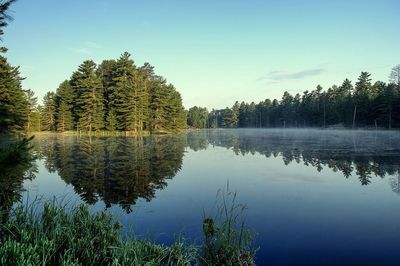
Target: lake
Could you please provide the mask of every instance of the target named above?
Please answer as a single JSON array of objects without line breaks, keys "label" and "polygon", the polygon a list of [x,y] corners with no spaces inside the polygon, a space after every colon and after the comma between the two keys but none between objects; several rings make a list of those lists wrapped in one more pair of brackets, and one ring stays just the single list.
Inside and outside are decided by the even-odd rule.
[{"label": "lake", "polygon": [[108,208],[125,227],[125,231],[133,231],[138,235],[151,238],[158,242],[169,244],[182,234],[192,242],[201,239],[203,217],[213,212],[218,190],[227,188],[238,193],[237,201],[246,205],[247,209],[244,214],[247,225],[257,233],[256,245],[260,246],[256,260],[259,265],[399,265],[400,223],[400,131],[372,131],[268,129],[217,129],[195,131],[173,136],[124,137],[84,137],[58,134],[37,136],[34,141],[34,149],[37,159],[34,166],[21,184],[10,186],[9,193],[25,202],[42,194],[46,199],[56,196],[70,202],[90,204],[93,211]]}]

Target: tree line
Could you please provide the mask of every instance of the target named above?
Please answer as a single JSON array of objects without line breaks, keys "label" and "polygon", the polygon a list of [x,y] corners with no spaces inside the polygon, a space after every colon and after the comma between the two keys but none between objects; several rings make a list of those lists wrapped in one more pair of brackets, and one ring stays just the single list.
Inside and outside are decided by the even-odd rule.
[{"label": "tree line", "polygon": [[245,128],[249,127],[258,128],[281,127],[361,127],[400,128],[400,65],[396,65],[391,71],[389,83],[378,81],[372,84],[369,72],[362,72],[354,86],[348,78],[339,86],[334,85],[326,90],[319,85],[312,91],[305,90],[301,96],[298,92],[295,96],[286,91],[280,100],[273,100],[267,99],[258,103],[237,102],[230,108],[209,111],[205,108],[195,106],[188,110],[188,125],[197,128]]},{"label": "tree line", "polygon": [[[56,131],[61,132],[74,130],[88,132],[103,130],[114,131],[126,131],[139,133],[145,130],[152,132],[165,130],[170,131],[178,130],[186,127],[186,112],[182,104],[182,97],[172,84],[168,84],[165,78],[154,74],[154,67],[147,63],[140,67],[136,66],[129,53],[125,52],[116,60],[104,60],[99,66],[91,60],[84,61],[72,75],[70,79],[62,82],[55,92],[47,92],[44,97],[42,106],[37,104],[37,100],[32,90],[26,90],[21,96],[24,103],[23,113],[11,124],[17,129],[24,129],[28,131]],[[14,112],[7,112],[9,116]]]}]

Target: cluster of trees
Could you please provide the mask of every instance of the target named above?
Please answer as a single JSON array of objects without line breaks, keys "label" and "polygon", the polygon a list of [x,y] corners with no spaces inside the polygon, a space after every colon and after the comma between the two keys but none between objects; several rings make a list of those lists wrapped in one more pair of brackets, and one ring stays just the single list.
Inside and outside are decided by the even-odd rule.
[{"label": "cluster of trees", "polygon": [[165,79],[160,76],[155,75],[153,67],[147,63],[140,67],[135,66],[134,61],[130,58],[130,54],[125,52],[116,60],[105,60],[97,66],[92,60],[84,61],[72,75],[70,79],[61,83],[56,92],[48,92],[43,99],[43,106],[38,110],[40,114],[40,130],[59,131],[77,130],[90,132],[99,130],[120,131],[126,131],[139,133],[145,130],[153,132],[163,130],[178,130],[186,127],[186,113],[182,104],[182,99],[180,94],[173,85],[167,83]]},{"label": "cluster of trees", "polygon": [[[37,105],[37,99],[32,90],[24,90],[20,84],[23,79],[20,75],[19,68],[11,66],[3,55],[8,50],[0,46],[0,133],[19,130],[36,131],[46,130],[55,131],[61,131],[74,130],[91,132],[100,130],[140,132],[146,130],[153,132],[163,130],[177,130],[186,127],[186,112],[183,107],[181,96],[177,90],[162,77],[155,74],[153,67],[147,63],[140,67],[136,66],[126,51],[118,60],[105,60],[99,65],[90,60],[84,61],[72,75],[70,79],[61,83],[56,92],[48,92],[43,99],[43,105]],[[4,34],[3,29],[11,18],[6,12],[14,0],[0,1],[0,37]]]},{"label": "cluster of trees", "polygon": [[400,127],[400,65],[396,65],[392,70],[389,83],[378,81],[372,84],[369,72],[362,72],[354,86],[350,80],[345,79],[341,86],[334,85],[325,91],[319,84],[314,91],[304,91],[302,95],[298,94],[293,96],[286,91],[280,101],[267,99],[257,104],[253,103],[237,102],[230,108],[208,112],[206,108],[194,107],[190,108],[188,114],[188,125],[197,128],[213,128],[222,127],[226,128],[263,127],[326,127],[330,126],[357,127],[368,127],[368,126],[389,128]]}]

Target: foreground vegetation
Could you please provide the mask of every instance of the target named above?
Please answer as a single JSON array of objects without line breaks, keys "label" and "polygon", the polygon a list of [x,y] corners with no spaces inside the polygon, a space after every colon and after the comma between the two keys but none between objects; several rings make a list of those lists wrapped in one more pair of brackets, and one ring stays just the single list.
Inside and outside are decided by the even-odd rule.
[{"label": "foreground vegetation", "polygon": [[121,225],[106,211],[91,214],[87,205],[80,205],[69,209],[67,205],[60,204],[55,201],[44,203],[43,208],[37,202],[27,205],[21,205],[11,210],[6,221],[0,224],[0,265],[254,265],[255,250],[251,249],[252,233],[237,219],[243,207],[235,203],[235,194],[228,193],[217,217],[225,220],[206,218],[203,225],[205,239],[202,245],[191,245],[182,240],[178,240],[170,246],[166,246],[132,237],[122,238],[120,233]]},{"label": "foreground vegetation", "polygon": [[15,207],[15,202],[20,202],[23,189],[23,181],[31,176],[35,169],[33,162],[35,158],[32,154],[31,139],[24,138],[18,139],[10,139],[0,147],[0,166],[2,170],[0,176],[0,265],[254,265],[254,259],[256,251],[252,247],[254,235],[244,224],[241,217],[245,207],[236,203],[236,194],[229,191],[229,187],[225,192],[219,191],[217,201],[217,209],[214,214],[204,218],[203,226],[204,237],[200,244],[189,244],[183,240],[178,240],[170,246],[155,243],[148,240],[142,240],[132,236],[122,237],[120,231],[122,227],[106,210],[90,214],[88,205],[75,206],[59,203],[55,200],[50,202],[43,202],[37,200],[29,204],[19,204]]}]

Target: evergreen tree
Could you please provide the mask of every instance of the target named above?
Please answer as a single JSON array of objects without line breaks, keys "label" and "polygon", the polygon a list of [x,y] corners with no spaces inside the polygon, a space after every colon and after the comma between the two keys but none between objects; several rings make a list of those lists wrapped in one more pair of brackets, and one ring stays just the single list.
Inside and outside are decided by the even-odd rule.
[{"label": "evergreen tree", "polygon": [[135,82],[136,86],[137,110],[138,126],[139,132],[146,128],[149,128],[149,94],[151,85],[154,79],[154,69],[150,64],[146,63],[138,69]]},{"label": "evergreen tree", "polygon": [[182,104],[182,99],[180,93],[176,91],[176,90],[173,85],[172,86],[171,84],[166,87],[168,95],[167,101],[168,105],[166,107],[166,115],[170,118],[166,120],[166,124],[164,126],[165,129],[172,130],[176,130],[186,128],[187,124],[186,122],[187,118],[185,110]]},{"label": "evergreen tree", "polygon": [[[0,39],[1,41],[1,36],[5,34],[4,33],[3,28],[7,26],[8,25],[8,21],[12,21],[12,17],[7,12],[11,4],[15,2],[17,0],[8,0],[6,1],[1,1],[0,4]],[[0,51],[1,53],[5,53],[7,50],[8,49],[4,47],[0,47]]]},{"label": "evergreen tree", "polygon": [[232,128],[236,127],[237,123],[237,117],[233,110],[229,108],[227,108],[223,110],[222,115],[222,127],[227,128]]},{"label": "evergreen tree", "polygon": [[166,111],[168,95],[167,87],[165,79],[159,77],[152,81],[150,87],[149,117],[149,128],[151,132],[165,129],[166,122],[169,118]]},{"label": "evergreen tree", "polygon": [[207,118],[208,120],[208,112],[206,108],[203,108],[195,106],[191,108],[190,108],[187,115],[187,123],[190,127],[199,128],[206,128],[208,123]]},{"label": "evergreen tree", "polygon": [[41,129],[43,130],[54,131],[56,128],[56,113],[57,109],[56,98],[56,94],[53,92],[47,92],[44,97],[43,100],[43,108],[41,111],[41,119],[42,117],[41,125]]},{"label": "evergreen tree", "polygon": [[[22,89],[21,82],[22,79],[19,72],[19,67],[14,67],[9,64],[4,56],[0,56],[0,133],[12,130],[19,130],[23,129],[27,122],[30,111],[29,108],[29,104],[25,93]],[[8,25],[8,21],[12,20],[12,17],[8,15],[7,11],[14,0],[0,1],[0,41],[2,36],[4,33],[3,28]],[[4,53],[8,50],[4,47],[0,47],[0,52]]]},{"label": "evergreen tree", "polygon": [[106,122],[106,129],[109,131],[113,131],[117,130],[117,118],[114,110],[112,109],[110,110],[109,110],[107,115]]},{"label": "evergreen tree", "polygon": [[75,121],[77,124],[77,130],[84,130],[90,132],[94,130],[99,130],[104,128],[104,96],[101,81],[96,72],[96,65],[91,59],[83,62],[72,76],[71,83],[74,93],[74,97],[75,107],[74,105]]},{"label": "evergreen tree", "polygon": [[117,124],[117,129],[127,131],[137,131],[139,122],[137,115],[137,98],[136,96],[137,92],[136,87],[134,82],[136,69],[133,60],[130,59],[130,54],[126,52],[117,60],[115,71],[113,74],[113,81],[114,85],[112,89],[112,93],[110,96],[110,107],[115,113]]},{"label": "evergreen tree", "polygon": [[369,97],[371,90],[371,84],[370,73],[366,72],[362,72],[359,77],[357,82],[355,86],[354,95],[353,94],[355,107],[354,116],[357,118],[355,119],[359,125],[366,125],[368,120],[368,114],[370,106],[369,105],[369,101],[370,101]]},{"label": "evergreen tree", "polygon": [[73,90],[71,86],[67,80],[60,84],[57,90],[56,95],[57,111],[56,115],[57,119],[57,130],[60,131],[72,130],[73,128],[72,105],[73,107]]},{"label": "evergreen tree", "polygon": [[[104,106],[105,124],[107,129],[111,126],[108,124],[110,113],[112,110],[113,112],[113,116],[115,116],[115,112],[114,108],[111,107],[110,100],[111,102],[110,95],[111,97],[113,91],[112,90],[114,86],[113,73],[115,73],[116,65],[116,61],[114,60],[103,60],[101,64],[98,66],[97,71],[96,71],[101,80],[103,93],[104,97]],[[115,119],[114,117],[110,120]]]},{"label": "evergreen tree", "polygon": [[29,108],[29,104],[26,97],[25,92],[22,90],[21,83],[22,78],[20,77],[19,68],[17,67],[13,67],[8,63],[6,58],[0,55],[0,132],[12,130],[18,130],[23,129],[25,125],[28,120]]},{"label": "evergreen tree", "polygon": [[34,92],[31,90],[29,89],[25,91],[25,96],[27,100],[28,106],[28,114],[27,119],[26,128],[27,132],[32,131],[32,117],[35,111],[37,111],[37,97],[34,96]]}]

